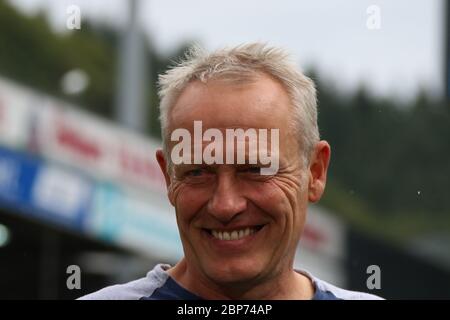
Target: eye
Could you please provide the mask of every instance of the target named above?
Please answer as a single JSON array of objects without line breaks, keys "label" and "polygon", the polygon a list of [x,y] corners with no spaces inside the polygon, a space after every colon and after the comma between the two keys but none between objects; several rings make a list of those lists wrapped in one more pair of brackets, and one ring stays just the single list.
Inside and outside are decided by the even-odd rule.
[{"label": "eye", "polygon": [[200,168],[199,169],[195,169],[187,171],[185,174],[186,176],[195,177],[201,176],[204,172],[204,170]]},{"label": "eye", "polygon": [[261,168],[256,166],[252,166],[254,167],[250,167],[243,169],[243,172],[247,173],[256,174],[260,174],[261,172]]}]

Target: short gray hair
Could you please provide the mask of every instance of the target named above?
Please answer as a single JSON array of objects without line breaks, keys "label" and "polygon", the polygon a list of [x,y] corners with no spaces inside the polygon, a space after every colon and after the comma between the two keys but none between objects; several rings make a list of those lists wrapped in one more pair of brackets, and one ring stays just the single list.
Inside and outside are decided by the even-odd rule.
[{"label": "short gray hair", "polygon": [[302,73],[286,51],[280,48],[267,46],[263,43],[249,43],[230,48],[224,48],[209,53],[197,46],[191,47],[186,53],[184,59],[159,76],[158,87],[158,94],[160,98],[160,119],[164,149],[167,153],[168,127],[169,112],[182,92],[191,81],[197,80],[205,83],[209,80],[217,79],[243,82],[250,81],[256,74],[264,73],[272,77],[280,82],[288,94],[294,109],[293,125],[299,137],[300,146],[304,148],[303,158],[307,164],[315,145],[320,139],[317,121],[317,100],[314,82]]}]

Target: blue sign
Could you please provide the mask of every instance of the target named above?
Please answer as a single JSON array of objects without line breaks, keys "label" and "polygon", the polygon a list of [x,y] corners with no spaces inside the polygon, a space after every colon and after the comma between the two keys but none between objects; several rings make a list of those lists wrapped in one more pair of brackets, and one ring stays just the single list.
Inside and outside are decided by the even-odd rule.
[{"label": "blue sign", "polygon": [[182,248],[175,217],[171,207],[160,199],[151,199],[151,193],[144,197],[137,193],[117,185],[104,182],[97,182],[77,170],[41,160],[29,154],[23,153],[0,147],[0,206],[8,207],[15,213],[48,223],[65,227],[81,233],[91,235],[105,241],[169,259],[175,260],[182,256]]},{"label": "blue sign", "polygon": [[57,166],[46,163],[30,155],[3,148],[0,148],[0,205],[8,207],[20,214],[75,229],[82,230],[86,213],[90,206],[93,184],[89,179],[74,171],[67,170]]},{"label": "blue sign", "polygon": [[9,149],[0,148],[0,200],[6,204],[11,206],[26,207],[29,203],[31,187],[32,186],[39,168],[39,162],[25,155],[8,150]]},{"label": "blue sign", "polygon": [[171,211],[171,207],[159,205],[154,201],[150,201],[135,194],[116,185],[102,183],[97,185],[93,199],[93,205],[86,228],[90,230],[95,235],[106,241],[119,244],[151,254],[156,255],[170,259],[179,259],[182,255],[182,248],[175,217],[175,213]]}]

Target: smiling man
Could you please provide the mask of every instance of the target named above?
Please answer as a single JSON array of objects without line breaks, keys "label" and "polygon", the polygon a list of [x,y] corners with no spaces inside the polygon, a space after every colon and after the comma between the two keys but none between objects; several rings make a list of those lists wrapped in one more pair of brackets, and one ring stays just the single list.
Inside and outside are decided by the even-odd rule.
[{"label": "smiling man", "polygon": [[[175,207],[178,226],[185,257],[174,266],[159,264],[143,278],[126,284],[109,287],[84,297],[84,299],[377,299],[374,295],[343,290],[325,282],[304,271],[293,269],[294,257],[305,223],[308,204],[319,201],[324,191],[331,150],[328,142],[320,140],[317,122],[316,92],[313,82],[301,73],[283,50],[256,43],[207,53],[199,49],[192,49],[183,61],[160,77],[160,104],[163,147],[156,155],[167,184],[169,202]],[[182,148],[180,131],[185,136]],[[265,161],[261,161],[261,155],[266,155]],[[203,132],[198,132],[200,123]],[[203,139],[195,138],[200,133]],[[226,141],[216,141],[226,137]]]}]

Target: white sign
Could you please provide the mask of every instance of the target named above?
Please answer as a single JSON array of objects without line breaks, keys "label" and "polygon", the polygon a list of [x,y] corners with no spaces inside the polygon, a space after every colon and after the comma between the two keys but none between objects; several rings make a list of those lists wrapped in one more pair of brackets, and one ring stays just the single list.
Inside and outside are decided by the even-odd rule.
[{"label": "white sign", "polygon": [[155,152],[159,146],[158,142],[147,137],[123,129],[117,125],[81,111],[76,107],[14,84],[6,80],[0,79],[0,143],[12,147],[26,149],[30,151],[39,151],[44,158],[54,160],[78,168],[100,179],[122,183],[149,190],[165,196],[165,184],[163,176],[155,159]]},{"label": "white sign", "polygon": [[30,102],[35,98],[31,92],[26,91],[7,81],[0,79],[0,143],[15,148],[25,147],[28,142],[30,118]]},{"label": "white sign", "polygon": [[38,149],[45,157],[65,163],[85,171],[102,180],[113,181],[151,190],[165,196],[165,187],[164,178],[155,157],[155,153],[159,145],[154,141],[123,129],[108,122],[75,110],[66,104],[59,103],[52,99],[48,99],[42,107],[37,120],[36,129]]},{"label": "white sign", "polygon": [[161,201],[154,195],[150,194],[145,198],[129,189],[125,189],[112,185],[102,184],[97,186],[93,198],[93,206],[86,224],[92,233],[104,240],[130,248],[153,257],[157,257],[166,261],[175,262],[182,257],[182,248],[180,240],[174,211],[167,201]]},{"label": "white sign", "polygon": [[91,193],[91,184],[85,179],[78,175],[74,172],[70,172],[56,167],[47,166],[40,170],[35,182],[32,194],[34,204],[41,208],[58,214],[68,219],[75,219],[86,202]]},{"label": "white sign", "polygon": [[294,266],[299,269],[305,269],[312,272],[316,276],[339,286],[346,286],[347,282],[344,262],[347,257],[346,252],[345,237],[346,233],[345,226],[339,219],[328,212],[322,207],[315,205],[310,205],[308,209],[307,220],[301,239],[294,262]]}]

